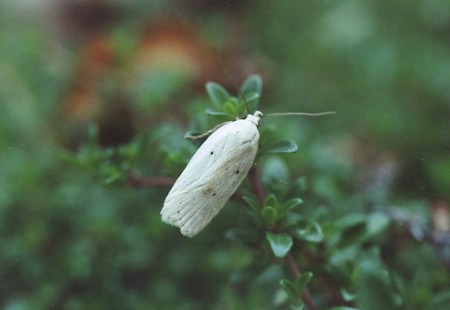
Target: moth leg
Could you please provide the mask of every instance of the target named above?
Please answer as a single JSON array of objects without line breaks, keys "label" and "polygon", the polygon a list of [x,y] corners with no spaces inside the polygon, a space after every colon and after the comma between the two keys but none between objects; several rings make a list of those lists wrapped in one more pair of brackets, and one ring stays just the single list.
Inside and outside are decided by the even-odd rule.
[{"label": "moth leg", "polygon": [[198,139],[202,139],[208,136],[224,125],[231,122],[225,122],[223,123],[222,123],[209,130],[202,134],[196,135],[192,135],[189,133],[188,132],[185,136],[186,139],[193,139],[191,140]]}]

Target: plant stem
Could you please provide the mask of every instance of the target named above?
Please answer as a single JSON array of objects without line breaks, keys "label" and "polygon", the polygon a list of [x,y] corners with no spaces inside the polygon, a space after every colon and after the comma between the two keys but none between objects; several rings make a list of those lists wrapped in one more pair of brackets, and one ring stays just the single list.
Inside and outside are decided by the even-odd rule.
[{"label": "plant stem", "polygon": [[[258,171],[254,165],[249,173],[250,180],[253,188],[258,197],[260,203],[263,204],[265,200],[265,196],[266,196],[259,178]],[[286,264],[293,275],[294,279],[298,279],[301,275],[301,273],[298,265],[291,254],[288,254],[285,259]],[[302,298],[309,310],[315,310],[317,309],[311,295],[307,289],[303,289]]]},{"label": "plant stem", "polygon": [[173,185],[175,180],[173,178],[161,177],[142,177],[138,175],[131,172],[130,171],[127,175],[127,182],[129,186],[136,188],[147,187],[164,186]]},{"label": "plant stem", "polygon": [[[285,259],[286,263],[294,278],[294,279],[298,279],[301,275],[301,273],[298,265],[291,254],[288,254]],[[308,290],[305,288],[302,293],[302,298],[309,310],[315,310],[317,309],[312,297]]]},{"label": "plant stem", "polygon": [[254,165],[250,170],[249,175],[250,181],[253,189],[258,198],[259,201],[261,205],[263,204],[265,200],[265,196],[266,196],[261,183],[260,180],[258,170]]}]

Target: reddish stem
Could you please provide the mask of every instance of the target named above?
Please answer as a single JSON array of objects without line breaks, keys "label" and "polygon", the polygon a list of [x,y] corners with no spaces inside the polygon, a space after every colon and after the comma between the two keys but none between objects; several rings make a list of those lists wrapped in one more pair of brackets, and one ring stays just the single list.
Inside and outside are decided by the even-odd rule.
[{"label": "reddish stem", "polygon": [[[249,173],[250,181],[255,193],[258,197],[260,203],[263,204],[266,196],[261,182],[260,181],[258,170],[257,171],[256,166],[253,166]],[[302,276],[298,265],[291,254],[288,254],[285,259],[286,264],[295,280]],[[302,298],[309,310],[315,310],[317,309],[311,295],[307,289],[304,289],[302,293]]]},{"label": "reddish stem", "polygon": [[163,177],[142,177],[131,172],[129,172],[127,176],[127,182],[129,186],[136,188],[147,187],[164,186],[168,186],[173,185],[175,180],[173,178]]},{"label": "reddish stem", "polygon": [[256,169],[256,166],[253,166],[250,171],[249,174],[250,181],[253,189],[256,194],[261,205],[264,203],[265,199],[265,193],[259,177],[258,169]]},{"label": "reddish stem", "polygon": [[[291,254],[288,254],[285,259],[286,263],[286,264],[294,277],[294,279],[298,279],[301,275],[301,273],[298,265]],[[315,310],[317,309],[314,302],[312,297],[308,290],[305,288],[302,293],[302,298],[309,310]]]}]

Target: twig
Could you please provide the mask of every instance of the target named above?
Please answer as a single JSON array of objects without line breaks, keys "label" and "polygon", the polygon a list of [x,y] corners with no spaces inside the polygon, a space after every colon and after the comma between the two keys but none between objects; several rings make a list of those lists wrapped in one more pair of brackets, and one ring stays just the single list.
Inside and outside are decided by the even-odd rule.
[{"label": "twig", "polygon": [[264,191],[260,180],[258,171],[254,165],[250,170],[249,175],[250,181],[253,189],[256,194],[261,205],[264,203],[266,196]]},{"label": "twig", "polygon": [[146,187],[165,186],[173,185],[175,180],[173,178],[163,177],[142,177],[135,174],[131,172],[130,171],[127,175],[127,182],[129,186],[136,188]]},{"label": "twig", "polygon": [[298,266],[293,258],[291,254],[288,254],[285,259],[287,265],[295,279],[299,278],[301,274]]}]

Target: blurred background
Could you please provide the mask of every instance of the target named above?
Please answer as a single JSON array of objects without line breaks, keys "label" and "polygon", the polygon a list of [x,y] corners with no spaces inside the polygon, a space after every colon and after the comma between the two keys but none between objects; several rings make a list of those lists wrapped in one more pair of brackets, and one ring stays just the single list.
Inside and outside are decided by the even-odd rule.
[{"label": "blurred background", "polygon": [[[337,115],[320,118],[283,118],[263,119],[262,126],[276,128],[277,137],[294,139],[300,147],[295,155],[262,158],[260,165],[267,173],[304,181],[304,192],[298,193],[324,228],[324,244],[336,244],[320,270],[332,270],[336,294],[373,291],[354,275],[358,263],[374,260],[391,274],[401,306],[407,309],[435,309],[450,304],[450,123],[450,2],[445,0],[375,1],[322,1],[116,0],[22,0],[0,2],[0,308],[6,309],[282,309],[283,303],[277,303],[278,283],[283,267],[262,267],[245,281],[244,269],[259,259],[251,248],[226,239],[226,230],[243,224],[244,213],[233,202],[197,237],[190,239],[181,236],[178,230],[162,223],[159,214],[171,180],[160,179],[140,189],[127,173],[148,177],[176,177],[196,147],[182,138],[188,128],[210,129],[206,116],[191,120],[210,105],[203,85],[214,80],[236,95],[240,84],[251,74],[260,74],[265,84],[259,109],[266,113],[292,111],[311,112],[336,111]],[[312,281],[311,293],[322,310],[341,303]],[[349,296],[347,305],[355,305]]]}]

